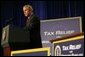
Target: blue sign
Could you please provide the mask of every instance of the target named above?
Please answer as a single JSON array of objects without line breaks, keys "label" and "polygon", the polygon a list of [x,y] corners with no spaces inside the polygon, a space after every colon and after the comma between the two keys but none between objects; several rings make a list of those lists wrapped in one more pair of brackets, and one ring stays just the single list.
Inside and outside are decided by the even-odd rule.
[{"label": "blue sign", "polygon": [[46,48],[41,48],[29,49],[23,50],[11,51],[11,56],[50,56],[50,47],[44,47]]},{"label": "blue sign", "polygon": [[[62,43],[62,40],[60,40],[61,42],[59,44],[57,40],[57,44],[55,41],[54,46],[54,56],[84,56],[84,37],[80,39],[76,38],[76,40],[73,40],[69,41],[69,39],[66,41],[65,42],[66,38]],[[74,39],[73,37],[72,39]]]},{"label": "blue sign", "polygon": [[82,32],[82,28],[81,17],[73,17],[69,18],[65,18],[57,19],[45,20],[41,20],[41,33],[42,43],[43,47],[52,47],[52,44],[48,41],[56,38],[61,38],[62,36],[69,35],[69,34]]},{"label": "blue sign", "polygon": [[25,53],[14,54],[11,56],[47,56],[47,51],[42,51],[44,52],[37,52]]}]

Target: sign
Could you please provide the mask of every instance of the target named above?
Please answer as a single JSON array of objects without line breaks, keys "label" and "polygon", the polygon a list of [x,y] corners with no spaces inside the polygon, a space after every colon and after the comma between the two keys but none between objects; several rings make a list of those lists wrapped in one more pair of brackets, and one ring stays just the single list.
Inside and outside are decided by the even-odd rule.
[{"label": "sign", "polygon": [[41,33],[42,43],[43,47],[52,47],[52,44],[48,41],[56,38],[61,38],[62,36],[69,35],[69,34],[82,32],[82,22],[81,24],[82,20],[81,22],[81,17],[71,17],[67,18],[56,19],[46,20],[41,20]]},{"label": "sign", "polygon": [[50,56],[50,48],[48,47],[44,47],[46,48],[41,48],[31,49],[23,50],[11,51],[11,56]]},{"label": "sign", "polygon": [[63,40],[56,41],[52,44],[54,44],[54,56],[84,56],[84,36],[80,36],[76,37],[67,39],[63,39]]}]

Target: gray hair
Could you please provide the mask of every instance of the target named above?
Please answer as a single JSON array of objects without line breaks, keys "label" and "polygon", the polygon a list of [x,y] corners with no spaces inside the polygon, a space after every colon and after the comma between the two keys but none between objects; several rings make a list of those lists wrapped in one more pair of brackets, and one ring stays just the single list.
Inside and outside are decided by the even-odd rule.
[{"label": "gray hair", "polygon": [[31,9],[33,12],[33,10],[32,6],[27,4],[28,5],[24,5],[23,7],[27,7]]}]

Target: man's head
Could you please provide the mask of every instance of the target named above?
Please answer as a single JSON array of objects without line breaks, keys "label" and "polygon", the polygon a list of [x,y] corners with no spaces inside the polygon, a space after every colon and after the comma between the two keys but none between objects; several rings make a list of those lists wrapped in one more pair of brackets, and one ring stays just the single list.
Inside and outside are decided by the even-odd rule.
[{"label": "man's head", "polygon": [[23,11],[25,16],[26,17],[30,16],[33,11],[33,10],[32,6],[28,5],[24,5],[23,7]]}]

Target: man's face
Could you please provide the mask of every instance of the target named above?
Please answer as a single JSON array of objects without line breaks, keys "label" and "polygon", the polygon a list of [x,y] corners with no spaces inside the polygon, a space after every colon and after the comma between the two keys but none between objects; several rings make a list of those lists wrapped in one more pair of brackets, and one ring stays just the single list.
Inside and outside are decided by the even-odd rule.
[{"label": "man's face", "polygon": [[26,17],[30,16],[31,12],[30,8],[26,7],[23,7],[23,11],[25,16]]}]

